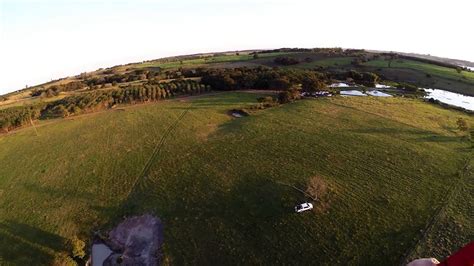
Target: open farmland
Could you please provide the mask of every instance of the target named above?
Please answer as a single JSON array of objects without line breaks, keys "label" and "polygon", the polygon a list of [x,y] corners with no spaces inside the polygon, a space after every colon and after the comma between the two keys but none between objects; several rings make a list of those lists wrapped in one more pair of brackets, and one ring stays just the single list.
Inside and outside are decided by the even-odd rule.
[{"label": "open farmland", "polygon": [[[165,229],[164,260],[166,264],[349,264],[378,265],[397,264],[409,254],[442,258],[473,238],[472,207],[465,204],[472,201],[472,182],[472,143],[456,126],[456,119],[462,117],[473,124],[473,116],[410,99],[350,98],[339,97],[300,101],[256,112],[246,118],[234,119],[227,114],[228,110],[254,104],[260,95],[243,92],[226,92],[216,94],[151,103],[73,117],[38,122],[38,136],[31,127],[0,136],[0,265],[49,264],[60,252],[68,252],[67,240],[76,237],[88,240],[92,231],[109,228],[119,222],[124,215],[153,213],[162,219]],[[298,215],[292,212],[294,205],[307,199],[304,195],[290,186],[305,189],[311,178],[323,179],[329,190],[315,205],[315,210]],[[443,228],[449,228],[457,237],[442,235]],[[438,248],[433,248],[430,241],[436,241]],[[431,223],[441,210],[442,216]],[[429,229],[427,236],[419,231]]]}]

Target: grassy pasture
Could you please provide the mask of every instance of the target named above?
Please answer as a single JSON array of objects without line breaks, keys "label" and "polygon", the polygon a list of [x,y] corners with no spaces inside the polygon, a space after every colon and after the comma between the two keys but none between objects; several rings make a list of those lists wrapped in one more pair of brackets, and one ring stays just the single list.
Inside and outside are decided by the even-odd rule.
[{"label": "grassy pasture", "polygon": [[[391,65],[392,68],[398,68],[411,69],[425,72],[425,73],[444,78],[457,80],[462,79],[468,82],[474,82],[474,72],[462,71],[459,73],[454,69],[440,66],[411,60],[394,60]],[[375,67],[388,67],[388,61],[384,60],[373,60],[366,63],[364,65]]]},{"label": "grassy pasture", "polygon": [[306,68],[325,67],[334,67],[349,66],[354,58],[355,57],[328,57],[330,58],[325,58],[317,59],[312,62],[306,63],[301,63],[295,66],[296,67]]},{"label": "grassy pasture", "polygon": [[[254,60],[253,55],[246,53],[242,53],[238,55],[234,54],[219,55],[213,56],[204,56],[200,58],[195,59],[179,60],[175,60],[168,62],[158,62],[154,61],[142,63],[137,64],[132,66],[139,68],[146,68],[159,67],[163,69],[170,69],[182,67],[195,67],[223,63],[240,62],[244,62]],[[287,54],[283,52],[275,52],[273,53],[267,53],[259,54],[259,58],[269,58]]]},{"label": "grassy pasture", "polygon": [[[232,119],[225,113],[230,109],[253,104],[258,94],[229,92],[183,100],[174,100],[128,107],[123,111],[117,110],[40,123],[37,138],[30,127],[0,137],[0,265],[48,264],[55,254],[66,249],[62,243],[76,235],[85,238],[95,229],[111,227],[125,215],[151,212],[162,218],[165,226],[165,264],[330,264],[395,265],[410,251],[416,248],[417,255],[441,258],[464,243],[473,233],[469,212],[472,208],[466,205],[464,195],[473,189],[469,186],[458,189],[461,194],[450,198],[445,216],[431,230],[434,237],[447,220],[464,225],[453,230],[462,237],[444,236],[441,249],[429,249],[430,234],[419,243],[420,233],[440,207],[446,204],[445,195],[455,182],[469,183],[473,176],[464,169],[467,159],[472,157],[471,145],[456,128],[455,121],[461,116],[474,124],[472,116],[409,99],[349,98],[340,97],[302,101],[261,111],[243,119]],[[329,193],[322,199],[325,206],[322,210],[297,215],[292,212],[293,205],[305,200],[305,196],[284,184],[303,188],[312,176],[320,176],[329,185]]]}]

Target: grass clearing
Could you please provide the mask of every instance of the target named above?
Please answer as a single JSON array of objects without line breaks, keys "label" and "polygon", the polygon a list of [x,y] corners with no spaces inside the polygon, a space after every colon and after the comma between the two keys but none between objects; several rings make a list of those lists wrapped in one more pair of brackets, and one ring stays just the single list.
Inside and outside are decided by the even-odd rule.
[{"label": "grass clearing", "polygon": [[[255,103],[260,94],[228,92],[194,98],[184,101],[174,100],[145,105],[132,106],[123,111],[109,111],[45,123],[38,128],[39,138],[30,127],[0,138],[0,265],[48,264],[57,252],[65,250],[63,242],[76,236],[88,237],[92,230],[111,226],[127,215],[149,212],[161,217],[165,227],[164,264],[314,264],[315,260],[322,265],[347,264],[379,265],[396,264],[413,245],[437,208],[443,205],[445,189],[458,179],[458,173],[472,153],[471,145],[456,129],[456,118],[463,117],[474,125],[474,118],[463,113],[444,109],[420,101],[397,98],[339,97],[302,101],[264,110],[242,119],[232,119],[226,111]],[[292,210],[294,205],[306,199],[304,195],[278,183],[285,183],[304,189],[313,176],[323,177],[328,187],[327,199],[331,203],[322,211],[295,215]],[[468,216],[463,197],[452,198],[453,206],[462,206],[452,212],[465,224]],[[455,241],[443,244],[446,248],[435,254],[440,258],[461,244]],[[472,236],[472,226],[460,231],[465,238]],[[421,246],[419,255],[430,256],[429,250]],[[148,168],[145,175],[141,175],[146,164]]]}]

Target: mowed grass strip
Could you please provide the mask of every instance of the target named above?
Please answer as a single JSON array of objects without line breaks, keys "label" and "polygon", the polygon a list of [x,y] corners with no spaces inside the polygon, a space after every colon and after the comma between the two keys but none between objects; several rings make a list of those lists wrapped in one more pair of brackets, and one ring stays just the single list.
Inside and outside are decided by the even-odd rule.
[{"label": "mowed grass strip", "polygon": [[[165,264],[289,264],[362,264],[367,265],[396,264],[416,240],[435,210],[443,203],[443,192],[455,181],[469,154],[470,145],[456,129],[455,120],[461,116],[473,123],[472,117],[415,100],[341,97],[302,101],[261,111],[243,119],[231,119],[226,112],[230,109],[250,105],[259,95],[244,93],[223,93],[195,98],[184,102],[170,101],[128,108],[124,111],[110,111],[49,124],[39,128],[39,138],[29,129],[0,138],[0,214],[2,225],[0,247],[2,260],[16,264],[39,261],[45,263],[65,247],[48,247],[40,238],[45,235],[60,242],[76,235],[86,236],[95,228],[109,228],[124,216],[149,212],[161,217],[165,225]],[[329,186],[327,209],[296,215],[292,210],[295,204],[306,200],[305,196],[281,183],[303,188],[312,176],[320,176]],[[175,123],[176,127],[165,141],[146,178],[141,179],[132,194],[128,193],[162,135]],[[35,248],[26,259],[18,260],[21,250],[10,245],[12,232],[21,232],[25,225],[38,234],[19,234],[26,244]],[[178,121],[181,113],[188,108],[188,112]]]}]

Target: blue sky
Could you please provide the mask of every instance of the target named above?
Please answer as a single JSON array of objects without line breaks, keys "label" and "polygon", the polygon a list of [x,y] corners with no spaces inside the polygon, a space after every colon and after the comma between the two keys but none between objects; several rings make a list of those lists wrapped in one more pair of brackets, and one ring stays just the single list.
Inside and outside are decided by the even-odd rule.
[{"label": "blue sky", "polygon": [[167,56],[202,52],[287,47],[334,47],[361,48],[423,53],[474,61],[473,38],[470,34],[474,7],[470,0],[433,1],[393,0],[380,1],[370,0],[293,1],[289,0],[219,1],[215,0],[195,1],[99,1],[93,0],[49,1],[0,0],[0,94],[58,78],[113,65],[152,59]]}]

